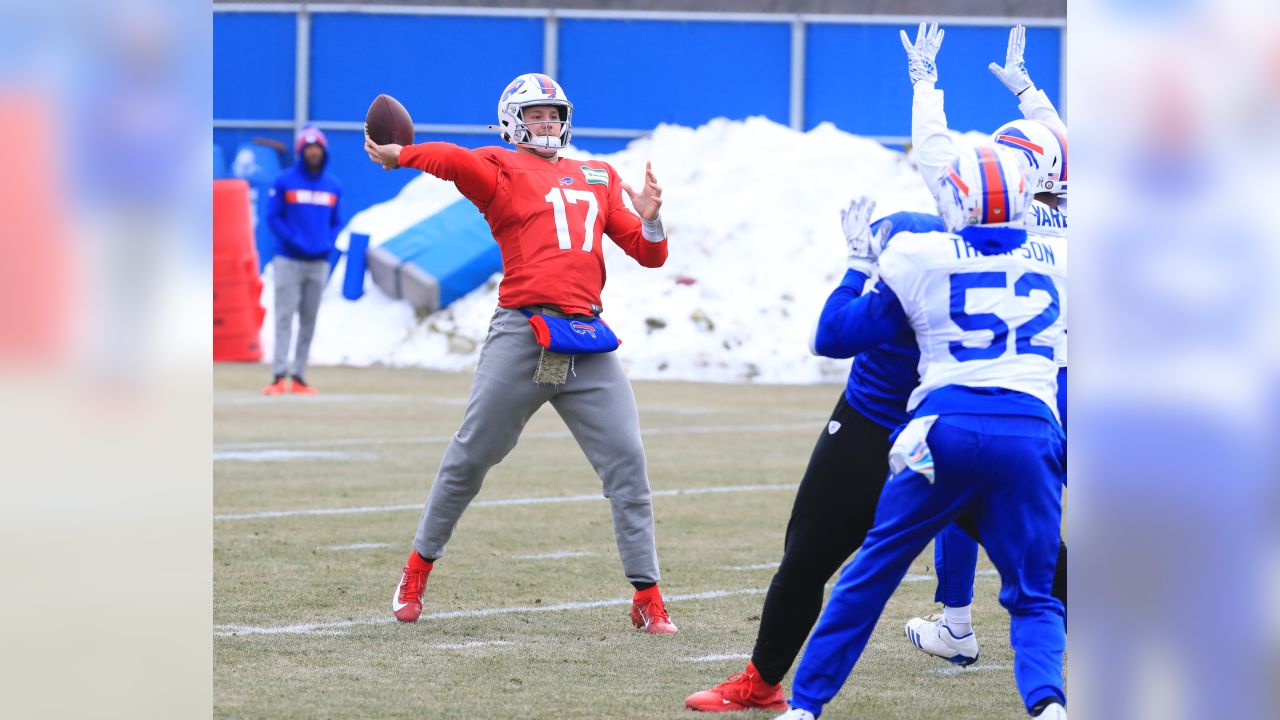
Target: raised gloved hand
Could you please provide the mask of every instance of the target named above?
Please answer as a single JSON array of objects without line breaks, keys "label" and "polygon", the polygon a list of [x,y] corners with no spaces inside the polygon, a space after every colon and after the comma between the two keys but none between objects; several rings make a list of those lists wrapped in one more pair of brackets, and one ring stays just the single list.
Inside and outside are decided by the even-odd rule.
[{"label": "raised gloved hand", "polygon": [[871,231],[870,220],[876,206],[876,200],[863,196],[854,198],[846,209],[841,211],[841,222],[848,249],[847,266],[869,276],[873,274],[890,229],[889,223],[882,223],[875,234]]},{"label": "raised gloved hand", "polygon": [[1016,95],[1020,95],[1034,85],[1026,69],[1024,61],[1025,37],[1025,26],[1019,25],[1011,29],[1008,42],[1005,62],[1003,66],[996,63],[989,64],[989,70],[1012,92]]},{"label": "raised gloved hand", "polygon": [[914,44],[909,40],[905,31],[900,31],[900,36],[908,57],[908,68],[909,76],[913,85],[920,80],[926,80],[932,83],[937,82],[937,72],[935,60],[946,30],[940,30],[935,21],[926,30],[926,24],[921,22]]}]

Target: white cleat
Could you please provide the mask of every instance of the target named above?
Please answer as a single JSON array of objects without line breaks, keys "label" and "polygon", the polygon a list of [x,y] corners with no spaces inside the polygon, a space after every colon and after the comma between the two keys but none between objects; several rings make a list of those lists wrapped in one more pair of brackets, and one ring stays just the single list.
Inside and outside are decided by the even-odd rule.
[{"label": "white cleat", "polygon": [[1067,720],[1067,715],[1065,709],[1061,704],[1056,703],[1052,703],[1043,709],[1039,715],[1033,716],[1038,720]]},{"label": "white cleat", "polygon": [[979,654],[978,644],[973,632],[957,637],[945,623],[943,617],[937,613],[908,621],[905,627],[906,636],[915,646],[924,652],[944,659],[959,666],[968,666],[977,661]]},{"label": "white cleat", "polygon": [[774,719],[776,720],[816,720],[814,714],[806,710],[792,708],[785,713]]}]

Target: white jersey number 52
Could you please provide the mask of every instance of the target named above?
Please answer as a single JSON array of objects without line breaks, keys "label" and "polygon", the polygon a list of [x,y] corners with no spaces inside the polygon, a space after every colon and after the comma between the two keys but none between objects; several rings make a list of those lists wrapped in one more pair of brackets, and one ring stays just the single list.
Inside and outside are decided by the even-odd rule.
[{"label": "white jersey number 52", "polygon": [[[970,347],[959,341],[951,341],[949,348],[952,356],[960,362],[996,358],[1008,352],[1009,325],[995,313],[966,313],[966,293],[972,289],[1008,289],[1008,275],[1003,271],[958,273],[951,275],[950,298],[950,317],[963,331],[989,331],[992,335],[991,343],[985,347]],[[1051,278],[1045,274],[1027,272],[1019,277],[1013,287],[1015,296],[1029,297],[1033,291],[1041,291],[1049,296],[1050,302],[1043,311],[1016,328],[1015,354],[1036,354],[1054,360],[1053,347],[1032,343],[1032,338],[1049,328],[1060,316],[1059,294]]]}]

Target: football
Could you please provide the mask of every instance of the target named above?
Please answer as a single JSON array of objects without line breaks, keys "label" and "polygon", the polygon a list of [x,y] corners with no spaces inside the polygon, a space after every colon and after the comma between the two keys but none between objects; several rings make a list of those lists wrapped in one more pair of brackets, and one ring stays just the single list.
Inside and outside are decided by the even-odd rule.
[{"label": "football", "polygon": [[391,144],[410,145],[414,143],[414,131],[412,119],[402,104],[390,95],[380,94],[374,100],[367,112],[365,122],[365,130],[375,143],[380,145]]}]

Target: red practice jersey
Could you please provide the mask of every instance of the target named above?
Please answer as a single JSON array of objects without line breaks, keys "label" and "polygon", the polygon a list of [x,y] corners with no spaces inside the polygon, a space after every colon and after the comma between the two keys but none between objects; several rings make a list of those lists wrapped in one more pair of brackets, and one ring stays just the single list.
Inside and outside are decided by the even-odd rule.
[{"label": "red practice jersey", "polygon": [[661,267],[667,258],[667,241],[649,242],[643,238],[640,218],[623,204],[620,178],[609,164],[599,160],[545,159],[495,146],[471,150],[448,143],[434,142],[405,146],[399,154],[399,163],[450,181],[481,211],[500,247],[505,275],[499,288],[499,307],[516,308],[537,304],[557,305],[566,313],[592,314],[592,305],[599,306],[606,273],[602,247],[602,233],[645,267]]}]

